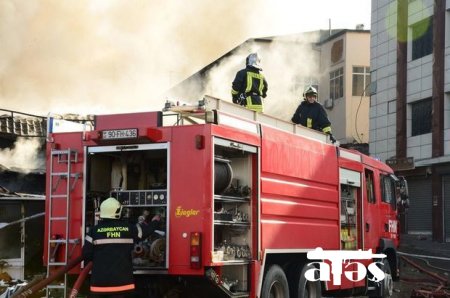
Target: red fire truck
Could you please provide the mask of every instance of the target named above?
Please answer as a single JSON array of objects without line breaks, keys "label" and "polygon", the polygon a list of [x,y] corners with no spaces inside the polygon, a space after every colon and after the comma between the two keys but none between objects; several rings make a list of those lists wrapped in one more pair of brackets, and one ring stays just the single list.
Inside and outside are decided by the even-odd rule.
[{"label": "red fire truck", "polygon": [[[399,242],[397,210],[405,182],[393,175],[393,171],[384,163],[358,152],[341,148],[330,142],[327,135],[231,104],[212,97],[207,97],[197,106],[168,106],[165,111],[94,116],[91,130],[49,133],[47,151],[46,243],[44,257],[49,272],[80,256],[86,232],[97,222],[100,202],[109,197],[116,197],[124,207],[122,219],[137,223],[158,214],[162,219],[159,230],[144,241],[135,244],[133,259],[137,286],[141,297],[160,297],[172,295],[182,297],[317,297],[327,294],[363,295],[386,297],[392,294],[393,282],[399,276],[396,250]],[[360,280],[342,277],[340,284],[334,284],[332,279],[311,281],[305,278],[305,272],[318,264],[307,258],[307,253],[319,247],[326,250],[355,251],[360,250],[387,255],[384,259],[359,260],[366,267],[376,261],[386,277],[380,282],[371,281],[370,272]],[[49,286],[49,292],[65,287],[85,266],[81,263],[70,271],[63,282]],[[355,264],[342,263],[342,272],[355,271]]]}]

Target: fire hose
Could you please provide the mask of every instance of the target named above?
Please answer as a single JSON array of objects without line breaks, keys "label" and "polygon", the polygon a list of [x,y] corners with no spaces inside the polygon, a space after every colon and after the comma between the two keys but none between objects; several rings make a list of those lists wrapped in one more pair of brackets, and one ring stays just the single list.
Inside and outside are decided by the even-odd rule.
[{"label": "fire hose", "polygon": [[0,229],[2,229],[9,226],[20,223],[27,221],[34,218],[35,218],[46,215],[45,214],[45,212],[41,212],[43,213],[38,213],[21,219],[13,221],[8,223],[0,222]]},{"label": "fire hose", "polygon": [[409,264],[419,270],[427,274],[444,285],[446,285],[450,284],[450,282],[448,279],[437,274],[428,270],[427,270],[411,260],[404,256],[400,257]]},{"label": "fire hose", "polygon": [[25,286],[21,292],[13,295],[12,298],[24,298],[29,296],[39,291],[48,285],[62,275],[66,273],[81,262],[82,260],[83,262],[83,258],[84,257],[80,256],[76,258],[69,260],[69,262],[64,266],[62,266],[57,269],[48,277],[37,283],[33,285],[29,285]]},{"label": "fire hose", "polygon": [[76,298],[78,294],[80,288],[91,269],[93,264],[92,262],[89,262],[84,268],[79,275],[74,285],[70,294],[69,298]]}]

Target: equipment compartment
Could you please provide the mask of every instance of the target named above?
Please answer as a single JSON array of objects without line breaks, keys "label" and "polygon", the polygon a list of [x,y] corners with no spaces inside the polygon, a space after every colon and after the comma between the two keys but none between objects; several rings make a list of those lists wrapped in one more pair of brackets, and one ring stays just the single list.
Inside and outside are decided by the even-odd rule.
[{"label": "equipment compartment", "polygon": [[159,215],[161,219],[157,230],[144,240],[136,243],[133,252],[133,261],[134,269],[144,272],[150,269],[167,268],[167,250],[168,244],[166,239],[168,216],[167,210],[169,200],[167,186],[167,148],[159,144],[135,145],[128,150],[124,150],[125,146],[109,146],[88,148],[87,173],[86,181],[85,228],[87,232],[99,219],[99,207],[102,201],[110,196],[115,198],[123,205],[122,219],[134,223],[149,224],[155,215]]},{"label": "equipment compartment", "polygon": [[257,148],[243,144],[216,138],[214,149],[214,227],[213,262],[226,262],[230,263],[241,262],[247,262],[252,259],[252,232],[251,228],[252,224],[252,193],[253,183],[252,172],[256,163]]}]

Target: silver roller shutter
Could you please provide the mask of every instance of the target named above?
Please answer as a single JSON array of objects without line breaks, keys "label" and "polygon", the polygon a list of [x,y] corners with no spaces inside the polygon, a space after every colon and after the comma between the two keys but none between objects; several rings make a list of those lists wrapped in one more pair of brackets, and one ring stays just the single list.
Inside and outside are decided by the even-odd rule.
[{"label": "silver roller shutter", "polygon": [[419,179],[415,178],[411,178],[408,180],[409,194],[410,206],[408,210],[407,217],[408,234],[432,234],[432,195],[431,178],[426,179],[425,177]]}]

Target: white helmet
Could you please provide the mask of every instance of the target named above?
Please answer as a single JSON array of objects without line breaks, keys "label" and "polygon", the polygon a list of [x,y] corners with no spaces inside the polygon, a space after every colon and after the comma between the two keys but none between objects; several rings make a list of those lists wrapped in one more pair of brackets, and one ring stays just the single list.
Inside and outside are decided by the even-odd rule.
[{"label": "white helmet", "polygon": [[100,206],[100,218],[118,219],[121,217],[122,205],[115,198],[111,197],[102,202]]},{"label": "white helmet", "polygon": [[246,59],[246,64],[247,66],[251,66],[256,68],[261,69],[261,59],[258,55],[257,53],[252,53],[248,55]]},{"label": "white helmet", "polygon": [[318,94],[316,88],[315,88],[311,85],[309,85],[305,90],[303,94],[303,97],[306,98],[308,94],[312,94],[316,96],[317,98]]}]

